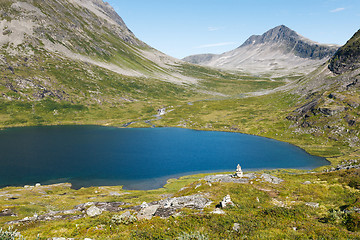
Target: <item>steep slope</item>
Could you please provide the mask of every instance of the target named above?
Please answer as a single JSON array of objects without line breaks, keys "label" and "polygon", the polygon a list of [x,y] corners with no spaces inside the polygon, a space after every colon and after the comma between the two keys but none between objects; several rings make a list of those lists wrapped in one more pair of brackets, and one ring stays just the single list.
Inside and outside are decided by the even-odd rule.
[{"label": "steep slope", "polygon": [[331,60],[329,65],[329,69],[334,73],[336,74],[340,74],[349,71],[354,70],[360,67],[360,29],[346,44],[345,46],[339,49]]},{"label": "steep slope", "polygon": [[30,0],[24,1],[7,0],[1,3],[1,17],[0,29],[4,35],[0,41],[3,52],[24,56],[33,55],[35,51],[44,51],[54,54],[59,54],[73,60],[86,62],[126,76],[147,77],[155,77],[165,81],[193,83],[197,80],[184,77],[180,77],[168,70],[173,70],[172,65],[177,65],[179,61],[155,50],[136,38],[109,4],[105,3],[101,0],[83,1],[85,0],[35,1]]},{"label": "steep slope", "polygon": [[199,93],[192,88],[198,80],[190,73],[183,70],[184,62],[170,57],[152,48],[135,37],[111,6],[101,0],[50,0],[33,1],[1,0],[0,5],[0,127],[23,125],[56,124],[63,123],[80,123],[121,124],[140,117],[149,118],[155,113],[157,108],[171,103],[176,99],[181,101]]},{"label": "steep slope", "polygon": [[295,86],[291,93],[300,96],[297,109],[292,112],[287,118],[294,122],[293,127],[298,131],[307,132],[317,136],[326,136],[330,139],[337,141],[353,148],[360,146],[360,140],[359,138],[360,130],[360,53],[359,48],[360,44],[359,31],[342,47],[341,47],[331,59],[329,64],[325,64],[311,74],[305,77],[295,84]]},{"label": "steep slope", "polygon": [[322,44],[317,43],[303,37],[287,27],[283,25],[274,28],[261,35],[253,35],[248,39],[238,48],[228,52],[218,55],[211,55],[207,58],[200,58],[196,55],[185,58],[183,60],[193,63],[219,68],[233,69],[255,73],[291,74],[296,73],[308,73],[316,68],[323,63],[335,53],[339,46]]}]

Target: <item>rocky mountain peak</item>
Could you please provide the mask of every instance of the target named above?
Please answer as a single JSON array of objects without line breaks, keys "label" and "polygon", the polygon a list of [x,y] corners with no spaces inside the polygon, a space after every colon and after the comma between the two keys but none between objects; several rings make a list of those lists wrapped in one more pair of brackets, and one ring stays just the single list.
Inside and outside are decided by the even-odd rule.
[{"label": "rocky mountain peak", "polygon": [[269,30],[261,35],[253,35],[242,44],[239,48],[245,47],[253,45],[266,44],[273,44],[282,45],[281,49],[282,48],[285,53],[292,52],[297,56],[302,58],[317,59],[329,58],[335,53],[339,46],[335,45],[330,45],[320,44],[310,40],[302,36],[293,30],[284,25],[281,25],[276,27]]},{"label": "rocky mountain peak", "polygon": [[284,41],[290,41],[294,39],[298,39],[303,38],[294,31],[284,25],[281,25],[274,28],[273,28],[261,35],[253,35],[248,39],[239,47],[241,47],[249,45],[253,45],[257,44]]}]

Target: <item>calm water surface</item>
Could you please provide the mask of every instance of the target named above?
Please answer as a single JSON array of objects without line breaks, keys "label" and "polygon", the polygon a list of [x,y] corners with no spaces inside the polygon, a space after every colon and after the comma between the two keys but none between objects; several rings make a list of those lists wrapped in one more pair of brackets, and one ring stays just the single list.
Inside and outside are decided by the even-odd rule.
[{"label": "calm water surface", "polygon": [[238,162],[244,170],[283,168],[296,168],[309,169],[328,164],[326,159],[310,155],[301,149],[289,144],[265,138],[236,133],[199,131],[173,128],[158,128],[120,129],[108,127],[90,126],[54,126],[50,127],[29,127],[8,129],[0,132],[0,186],[33,184],[38,182],[45,184],[64,182],[71,182],[75,188],[91,186],[110,185],[123,185],[127,189],[153,189],[163,186],[168,178],[199,172],[234,171]]}]

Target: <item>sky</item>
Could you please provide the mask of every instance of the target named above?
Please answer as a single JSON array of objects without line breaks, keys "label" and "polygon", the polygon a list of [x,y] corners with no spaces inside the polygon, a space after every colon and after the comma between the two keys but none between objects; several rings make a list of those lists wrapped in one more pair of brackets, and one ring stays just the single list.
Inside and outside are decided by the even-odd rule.
[{"label": "sky", "polygon": [[222,53],[238,47],[251,35],[260,35],[272,28],[282,24],[294,30],[303,36],[317,42],[343,45],[360,27],[360,0],[225,0],[105,0],[115,9],[125,22],[130,30],[141,40],[153,47],[169,55],[180,59],[189,55],[204,53]]}]

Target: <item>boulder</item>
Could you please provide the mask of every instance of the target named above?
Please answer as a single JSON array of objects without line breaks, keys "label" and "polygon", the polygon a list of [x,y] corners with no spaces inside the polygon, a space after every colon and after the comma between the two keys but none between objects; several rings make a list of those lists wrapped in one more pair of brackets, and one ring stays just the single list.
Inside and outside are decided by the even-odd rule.
[{"label": "boulder", "polygon": [[101,214],[102,212],[99,208],[93,205],[92,207],[91,205],[91,207],[87,209],[86,214],[91,217],[93,217]]},{"label": "boulder", "polygon": [[233,227],[232,229],[237,232],[240,230],[240,224],[239,223],[235,223],[234,222]]},{"label": "boulder", "polygon": [[220,207],[223,208],[224,208],[230,205],[234,205],[234,204],[231,200],[231,199],[230,195],[226,195],[220,203]]},{"label": "boulder", "polygon": [[141,209],[138,214],[137,217],[138,220],[145,219],[146,219],[150,220],[154,215],[157,210],[160,206],[161,205],[151,205],[153,206],[149,206]]},{"label": "boulder", "polygon": [[221,210],[223,209],[217,208],[215,210],[210,213],[215,214],[225,214],[225,211]]}]

